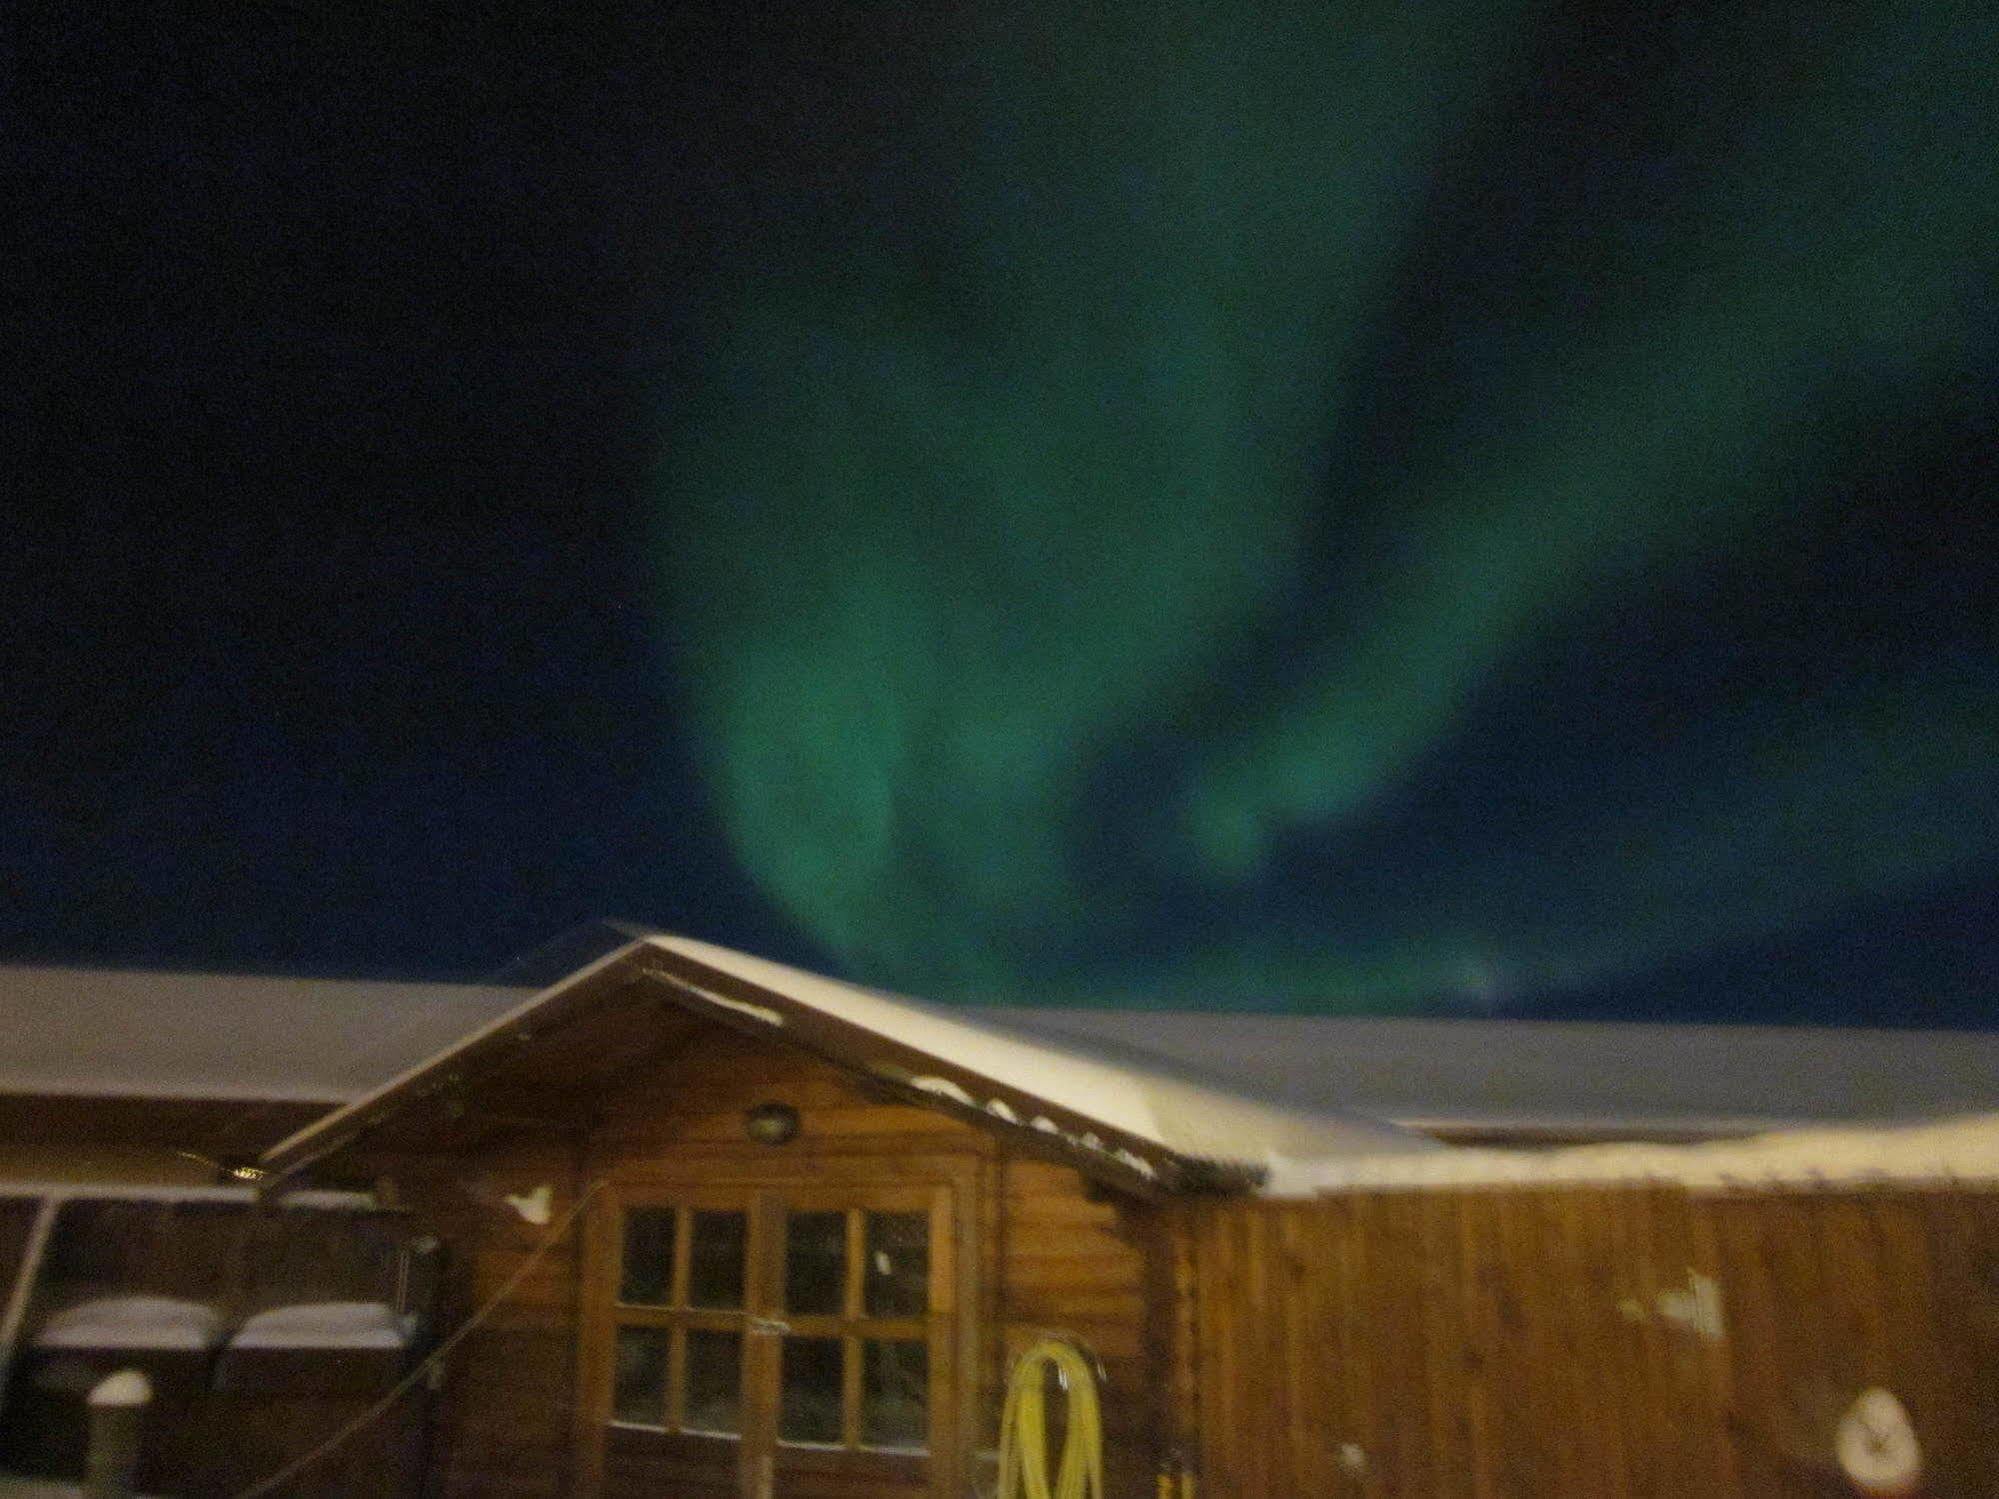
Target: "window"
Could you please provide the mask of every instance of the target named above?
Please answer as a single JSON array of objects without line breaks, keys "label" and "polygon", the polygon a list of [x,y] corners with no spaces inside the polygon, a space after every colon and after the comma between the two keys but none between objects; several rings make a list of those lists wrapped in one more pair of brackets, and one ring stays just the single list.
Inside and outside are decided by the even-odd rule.
[{"label": "window", "polygon": [[928,1439],[931,1284],[931,1218],[928,1212],[859,1205],[834,1209],[787,1204],[783,1207],[782,1308],[779,1443],[904,1452],[924,1452]]},{"label": "window", "polygon": [[710,1436],[737,1437],[742,1432],[742,1375],[748,1233],[747,1211],[676,1205],[634,1205],[621,1213],[612,1352],[611,1418],[620,1424]]},{"label": "window", "polygon": [[663,1463],[687,1480],[727,1487],[745,1474],[774,1473],[778,1492],[813,1492],[815,1484],[890,1497],[928,1493],[934,1451],[953,1451],[959,1290],[952,1273],[954,1185],[899,1182],[828,1183],[829,1172],[807,1183],[637,1188],[616,1193],[593,1230],[586,1394],[604,1433],[594,1459],[607,1478],[658,1472]]}]

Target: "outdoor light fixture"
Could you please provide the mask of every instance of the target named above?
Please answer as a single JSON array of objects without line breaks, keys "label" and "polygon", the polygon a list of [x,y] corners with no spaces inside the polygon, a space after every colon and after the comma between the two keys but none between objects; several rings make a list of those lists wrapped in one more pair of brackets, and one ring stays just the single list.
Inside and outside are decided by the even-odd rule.
[{"label": "outdoor light fixture", "polygon": [[744,1125],[747,1137],[760,1144],[775,1146],[790,1142],[797,1136],[800,1126],[799,1112],[790,1105],[774,1102],[764,1102],[746,1111]]}]

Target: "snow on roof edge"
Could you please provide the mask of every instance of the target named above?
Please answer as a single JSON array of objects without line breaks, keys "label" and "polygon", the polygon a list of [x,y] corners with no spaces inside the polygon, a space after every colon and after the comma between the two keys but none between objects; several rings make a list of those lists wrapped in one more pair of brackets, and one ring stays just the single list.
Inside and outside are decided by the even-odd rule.
[{"label": "snow on roof edge", "polygon": [[1287,1144],[1300,1145],[1315,1137],[1325,1154],[1354,1154],[1373,1144],[1380,1153],[1441,1149],[1434,1141],[1382,1119],[1271,1103],[1213,1082],[1195,1081],[1155,1067],[1090,1054],[1087,1039],[1061,1042],[996,1026],[910,998],[838,980],[693,939],[662,933],[645,939],[651,946],[701,963],[855,1026],[1197,1161],[1264,1166]]},{"label": "snow on roof edge", "polygon": [[0,1097],[202,1102],[226,1104],[282,1104],[317,1105],[332,1111],[348,1101],[342,1096],[323,1091],[282,1085],[266,1086],[225,1084],[212,1087],[172,1083],[131,1083],[121,1079],[53,1079],[0,1074]]},{"label": "snow on roof edge", "polygon": [[1710,1191],[1785,1185],[1849,1185],[1971,1182],[1999,1184],[1999,1113],[1980,1113],[1914,1124],[1781,1130],[1742,1139],[1686,1144],[1628,1144],[1588,1145],[1541,1151],[1460,1147],[1420,1156],[1363,1156],[1332,1160],[1276,1161],[1262,1194],[1293,1199],[1347,1192],[1513,1186],[1571,1186],[1659,1183]]},{"label": "snow on roof edge", "polygon": [[[690,960],[864,1032],[874,1034],[1193,1161],[1265,1169],[1284,1151],[1320,1156],[1442,1149],[1436,1141],[1383,1120],[1265,1103],[1243,1093],[1089,1055],[1082,1040],[1068,1046],[992,1027],[909,998],[872,990],[690,938],[659,932],[635,939],[502,1013],[269,1148],[262,1158],[292,1172],[340,1145],[342,1126],[467,1049],[512,1027],[589,979],[648,949]],[[1056,1129],[1051,1120],[1014,1120],[1001,1100],[972,1100],[947,1079],[912,1077],[908,1085],[990,1113],[999,1121]],[[706,1003],[734,1010],[775,1029],[783,1016],[745,1001],[713,994],[675,975],[668,978]],[[1086,1133],[1075,1138],[1087,1147],[1093,1137]]]}]

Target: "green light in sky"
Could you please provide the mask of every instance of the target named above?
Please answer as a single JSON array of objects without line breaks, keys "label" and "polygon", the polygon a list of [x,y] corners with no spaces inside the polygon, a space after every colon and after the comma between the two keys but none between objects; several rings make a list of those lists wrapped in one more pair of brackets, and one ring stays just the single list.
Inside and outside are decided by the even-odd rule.
[{"label": "green light in sky", "polygon": [[[1343,490],[1353,372],[1391,311],[1399,267],[1428,224],[1426,185],[1468,132],[1489,128],[1544,17],[1538,5],[1459,2],[1408,7],[987,7],[961,32],[933,134],[910,142],[904,213],[801,239],[724,303],[704,398],[667,433],[659,539],[682,680],[720,809],[740,856],[774,900],[860,974],[939,992],[1050,982],[1046,955],[1087,950],[1096,929],[1142,927],[1163,870],[1228,898],[1266,880],[1287,839],[1366,824],[1443,750],[1494,677],[1589,599],[1718,550],[1754,550],[1769,521],[1814,495],[1834,452],[1823,430],[1847,405],[1909,403],[1961,364],[1972,274],[1993,239],[1994,128],[1979,86],[1999,39],[1969,7],[1861,7],[1771,57],[1691,56],[1688,69],[1735,69],[1732,100],[1751,113],[1687,210],[1636,225],[1589,308],[1510,306],[1474,421],[1439,421],[1381,486]],[[1747,715],[1740,773],[1701,802],[1588,811],[1545,854],[1572,887],[1613,891],[1565,914],[1488,895],[1476,866],[1442,871],[1421,896],[1376,912],[1371,941],[1333,940],[1306,914],[1193,940],[1133,982],[1150,992],[1390,1008],[1463,986],[1467,962],[1548,982],[1782,923],[1856,892],[1931,876],[1978,849],[1925,819],[1922,791],[1974,762],[1995,715],[1989,690],[1917,686],[1786,725]],[[1240,653],[1332,544],[1375,559],[1264,681]],[[1100,834],[1102,786],[1165,740],[1183,747],[1130,796],[1152,809],[1119,878],[1079,851]],[[1916,764],[1884,752],[1890,723],[1945,722]],[[1716,913],[1714,870],[1737,870],[1729,912]]]}]

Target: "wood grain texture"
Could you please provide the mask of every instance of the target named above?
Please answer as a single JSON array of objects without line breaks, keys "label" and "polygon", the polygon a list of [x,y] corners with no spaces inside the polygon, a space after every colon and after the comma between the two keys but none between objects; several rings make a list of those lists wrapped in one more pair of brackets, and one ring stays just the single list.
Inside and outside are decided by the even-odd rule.
[{"label": "wood grain texture", "polygon": [[[445,1495],[493,1494],[514,1499],[553,1499],[569,1490],[574,1396],[578,1249],[573,1234],[554,1245],[513,1295],[452,1353],[426,1438],[433,1491]],[[444,1242],[446,1258],[440,1320],[444,1328],[457,1328],[501,1288],[543,1240],[547,1230],[527,1224],[504,1202],[507,1195],[525,1195],[546,1182],[553,1190],[553,1215],[558,1222],[581,1190],[579,1153],[574,1144],[515,1133],[468,1154],[379,1154],[342,1158],[339,1170],[388,1178],[419,1219]]]},{"label": "wood grain texture", "polygon": [[[1155,1206],[1095,1195],[1075,1169],[1040,1160],[1009,1156],[1000,1166],[1000,1186],[1004,1231],[1000,1252],[999,1338],[1004,1366],[1044,1335],[1065,1334],[1080,1340],[1101,1362],[1106,1377],[1102,1395],[1106,1448],[1106,1482],[1109,1499],[1136,1499],[1151,1494],[1170,1393],[1164,1345],[1152,1335],[1155,1282],[1170,1248]],[[997,1412],[1004,1388],[996,1386],[986,1394],[988,1407]]]},{"label": "wood grain texture", "polygon": [[[1809,1499],[1849,1492],[1834,1463],[1832,1433],[1843,1410],[1869,1384],[1893,1389],[1908,1407],[1927,1455],[1925,1494],[1993,1499],[1999,1482],[1999,1192],[1891,1189],[1697,1195],[1664,1186],[1355,1193],[1310,1202],[1188,1201],[1170,1206],[1176,1296],[1172,1415],[1199,1458],[1204,1499],[1290,1499],[1294,1496],[1651,1499]],[[1721,1322],[1704,1330],[1689,1319],[1701,1281],[1712,1283]]]}]

